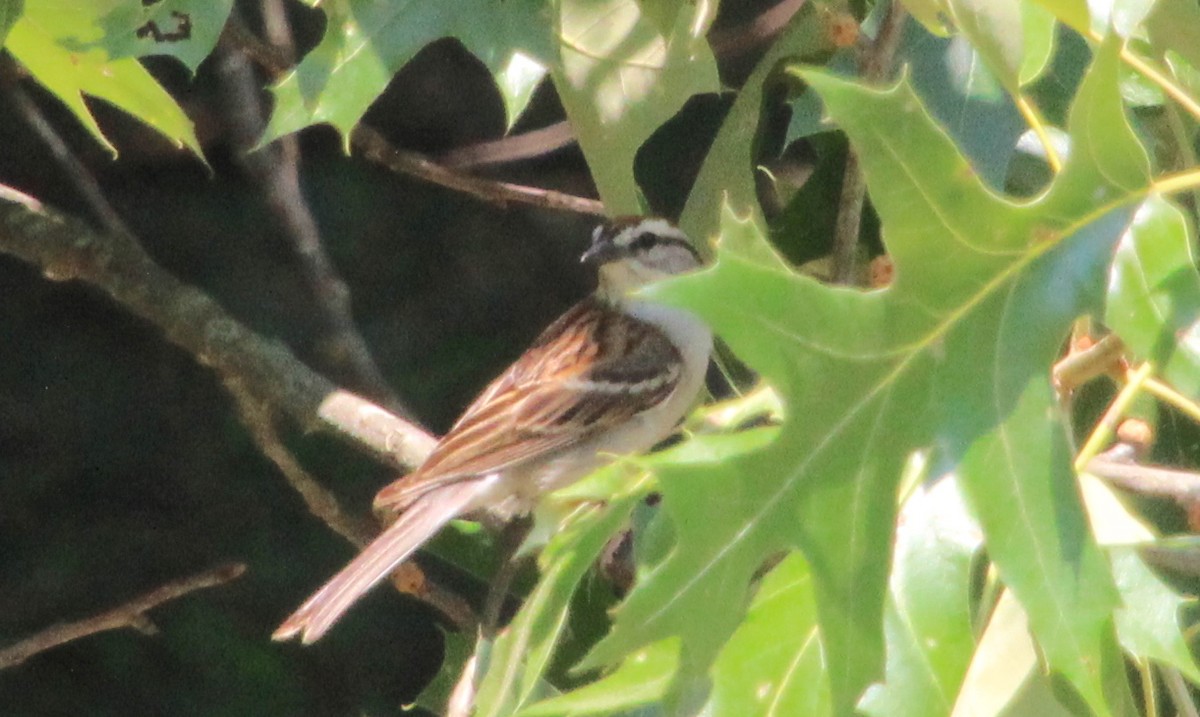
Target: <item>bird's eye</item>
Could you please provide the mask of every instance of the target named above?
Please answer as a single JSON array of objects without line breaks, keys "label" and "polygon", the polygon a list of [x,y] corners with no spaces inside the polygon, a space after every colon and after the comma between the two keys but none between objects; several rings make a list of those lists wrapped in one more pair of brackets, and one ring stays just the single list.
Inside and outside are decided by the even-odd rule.
[{"label": "bird's eye", "polygon": [[651,233],[642,233],[635,238],[629,245],[630,249],[637,252],[645,251],[654,246],[657,242],[655,235]]}]

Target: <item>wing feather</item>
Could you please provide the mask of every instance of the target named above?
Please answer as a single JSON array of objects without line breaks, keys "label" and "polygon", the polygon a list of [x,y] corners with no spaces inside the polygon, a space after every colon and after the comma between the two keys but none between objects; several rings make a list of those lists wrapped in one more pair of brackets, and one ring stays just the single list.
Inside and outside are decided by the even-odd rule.
[{"label": "wing feather", "polygon": [[605,429],[621,423],[665,400],[678,385],[682,358],[670,340],[658,328],[606,306],[600,299],[590,298],[579,303],[546,330],[525,354],[482,392],[440,442],[419,470],[389,485],[376,496],[376,506],[400,511],[431,489],[477,475],[501,470],[566,448]]}]

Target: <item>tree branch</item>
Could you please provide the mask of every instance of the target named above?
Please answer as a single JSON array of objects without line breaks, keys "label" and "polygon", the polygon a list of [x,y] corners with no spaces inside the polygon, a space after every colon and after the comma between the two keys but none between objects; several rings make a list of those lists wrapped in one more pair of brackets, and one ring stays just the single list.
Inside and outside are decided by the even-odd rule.
[{"label": "tree branch", "polygon": [[[361,121],[351,134],[351,143],[366,159],[378,163],[391,170],[470,195],[480,200],[501,206],[514,202],[546,208],[599,216],[604,214],[604,207],[600,201],[551,190],[492,180],[454,171],[417,152],[396,148],[379,132]],[[271,75],[278,77],[291,69],[286,55],[265,43],[232,16],[224,31],[221,39],[245,53]]]},{"label": "tree branch", "polygon": [[100,234],[78,219],[63,215],[10,188],[0,187],[0,251],[37,266],[47,278],[57,281],[79,280],[104,292],[123,307],[161,329],[169,340],[224,377],[236,377],[250,394],[296,421],[304,430],[334,432],[351,438],[384,462],[402,471],[420,464],[436,442],[433,436],[378,406],[342,390],[304,365],[279,341],[264,338],[242,325],[205,293],[180,281],[153,261],[133,238],[123,233]]},{"label": "tree branch", "polygon": [[19,665],[32,656],[86,636],[105,631],[130,627],[146,633],[153,633],[155,628],[145,615],[149,610],[194,591],[224,584],[237,578],[245,572],[246,566],[241,563],[228,563],[198,574],[170,582],[120,606],[86,619],[54,626],[0,650],[0,670]]},{"label": "tree branch", "polygon": [[[300,186],[299,151],[295,138],[290,136],[257,151],[250,151],[265,127],[257,79],[244,52],[225,51],[219,64],[226,114],[233,138],[236,160],[259,188],[285,237],[291,244],[314,300],[319,326],[324,335],[318,343],[323,362],[410,421],[414,420],[411,412],[395,393],[376,364],[368,346],[355,324],[351,309],[350,291],[325,249],[317,223],[305,200]],[[290,43],[290,35],[279,3],[266,3],[267,27],[275,28],[286,50]]]}]

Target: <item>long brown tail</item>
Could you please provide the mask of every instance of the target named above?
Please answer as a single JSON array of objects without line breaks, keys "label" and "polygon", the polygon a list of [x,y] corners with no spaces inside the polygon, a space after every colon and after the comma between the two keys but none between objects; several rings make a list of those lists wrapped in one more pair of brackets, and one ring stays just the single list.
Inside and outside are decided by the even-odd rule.
[{"label": "long brown tail", "polygon": [[475,499],[495,482],[495,477],[471,479],[446,485],[421,496],[391,525],[364,549],[361,553],[298,608],[272,635],[273,640],[286,640],[299,633],[304,644],[315,642],[364,594],[382,580],[447,523],[462,513]]}]

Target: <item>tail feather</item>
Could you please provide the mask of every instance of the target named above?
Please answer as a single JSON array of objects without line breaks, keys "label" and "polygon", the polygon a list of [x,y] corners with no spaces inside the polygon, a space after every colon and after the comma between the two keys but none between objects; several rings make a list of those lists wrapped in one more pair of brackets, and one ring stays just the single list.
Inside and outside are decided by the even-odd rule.
[{"label": "tail feather", "polygon": [[299,634],[304,645],[315,642],[365,593],[380,582],[447,523],[464,512],[476,498],[492,485],[496,477],[463,481],[443,486],[420,497],[391,525],[362,551],[359,555],[299,607],[272,635],[273,640],[285,640]]}]

